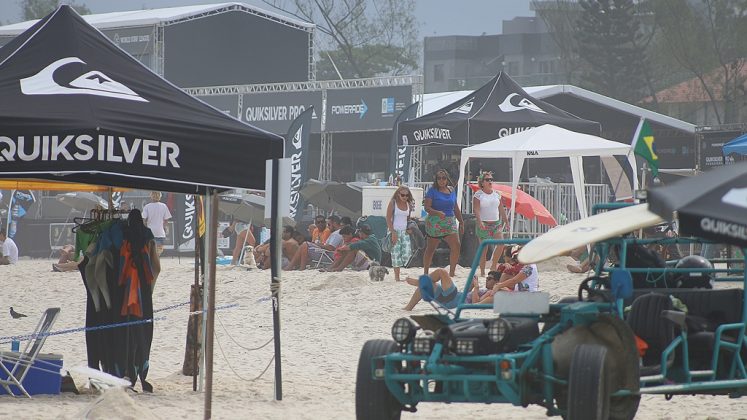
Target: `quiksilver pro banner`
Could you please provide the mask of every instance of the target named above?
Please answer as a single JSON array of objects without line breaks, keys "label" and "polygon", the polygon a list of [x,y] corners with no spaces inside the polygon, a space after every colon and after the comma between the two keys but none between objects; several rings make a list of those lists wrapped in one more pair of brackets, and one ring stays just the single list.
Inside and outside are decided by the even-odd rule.
[{"label": "quiksilver pro banner", "polygon": [[300,222],[303,212],[303,200],[300,194],[300,189],[304,185],[308,178],[308,158],[311,127],[314,108],[310,107],[298,116],[292,123],[285,137],[285,157],[291,159],[290,209],[290,217]]},{"label": "quiksilver pro banner", "polygon": [[417,115],[419,102],[415,102],[406,108],[400,113],[395,121],[392,132],[392,137],[390,156],[390,172],[395,178],[398,177],[402,180],[409,180],[411,153],[412,149],[408,145],[407,136],[400,136],[399,125],[400,122],[414,119]]},{"label": "quiksilver pro banner", "polygon": [[174,221],[174,232],[175,248],[180,252],[190,252],[195,250],[195,235],[197,227],[197,196],[192,194],[176,194],[176,205]]}]

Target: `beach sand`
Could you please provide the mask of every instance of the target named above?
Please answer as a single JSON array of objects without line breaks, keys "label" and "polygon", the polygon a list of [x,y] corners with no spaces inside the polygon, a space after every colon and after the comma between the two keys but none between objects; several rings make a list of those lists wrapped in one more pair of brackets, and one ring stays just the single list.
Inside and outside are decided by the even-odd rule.
[{"label": "beach sand", "polygon": [[[369,282],[368,272],[321,273],[317,271],[284,272],[281,296],[283,401],[273,401],[274,371],[272,366],[258,378],[273,356],[272,344],[255,351],[247,351],[271,340],[273,331],[271,305],[269,299],[270,271],[244,271],[218,266],[217,305],[240,305],[217,312],[213,404],[213,418],[290,419],[353,419],[355,415],[355,377],[360,349],[367,339],[389,338],[392,321],[409,314],[402,310],[414,288],[402,282],[395,283],[391,272],[383,282]],[[27,419],[80,418],[150,418],[165,419],[202,417],[204,394],[192,391],[192,378],[181,375],[189,307],[181,306],[176,309],[157,313],[167,318],[156,322],[148,378],[155,388],[154,394],[120,393],[97,402],[99,395],[88,392],[81,395],[37,396],[30,400],[26,398],[0,397],[0,418]],[[63,309],[53,330],[83,327],[85,317],[85,290],[78,272],[60,273],[51,271],[51,260],[25,260],[14,266],[0,266],[0,308],[6,312],[0,327],[0,337],[32,332],[45,308],[58,306]],[[638,419],[734,419],[747,417],[747,399],[705,396],[676,397],[669,402],[662,396],[645,396],[638,412]],[[506,418],[511,419],[544,418],[544,410],[536,405],[525,408],[504,405],[423,403],[419,405],[417,414],[403,413],[403,419]],[[162,272],[155,289],[154,304],[155,309],[186,302],[194,279],[192,259],[164,258]],[[555,297],[574,295],[584,275],[567,273],[565,258],[540,265],[540,288]],[[49,337],[42,352],[63,354],[65,368],[86,365],[85,334],[77,332]],[[7,312],[9,305],[30,317],[12,320]],[[456,282],[462,287],[469,269],[459,267]],[[433,312],[427,304],[420,303],[413,313]],[[403,269],[406,275],[417,276],[422,269]],[[85,379],[72,374],[80,389]]]}]

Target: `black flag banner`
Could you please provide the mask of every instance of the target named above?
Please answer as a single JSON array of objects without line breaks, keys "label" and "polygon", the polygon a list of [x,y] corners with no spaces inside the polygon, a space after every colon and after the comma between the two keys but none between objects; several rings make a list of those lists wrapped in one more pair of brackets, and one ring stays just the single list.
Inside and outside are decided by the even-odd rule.
[{"label": "black flag banner", "polygon": [[308,173],[307,168],[312,117],[314,110],[313,106],[307,109],[296,118],[292,123],[285,137],[285,157],[291,159],[290,212],[290,217],[299,222],[302,216],[303,210],[303,200],[300,194],[300,189],[308,179]]},{"label": "black flag banner", "polygon": [[197,228],[197,211],[196,206],[197,204],[196,195],[190,194],[176,194],[176,205],[174,221],[174,232],[175,248],[180,252],[190,252],[195,250],[195,235]]},{"label": "black flag banner", "polygon": [[420,103],[415,102],[402,111],[398,116],[394,124],[392,134],[393,136],[391,144],[390,161],[390,172],[394,177],[398,177],[402,180],[409,180],[410,162],[412,149],[408,146],[407,136],[400,136],[399,125],[400,122],[414,119],[417,115],[418,108]]}]

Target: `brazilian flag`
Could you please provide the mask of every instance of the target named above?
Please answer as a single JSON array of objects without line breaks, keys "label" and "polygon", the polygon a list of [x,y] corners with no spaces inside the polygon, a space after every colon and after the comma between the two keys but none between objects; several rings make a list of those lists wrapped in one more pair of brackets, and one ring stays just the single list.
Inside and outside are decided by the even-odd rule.
[{"label": "brazilian flag", "polygon": [[634,153],[647,160],[650,169],[651,167],[653,177],[658,176],[659,162],[654,143],[654,138],[653,133],[647,121],[644,121],[640,128],[638,136],[636,139],[634,149]]}]

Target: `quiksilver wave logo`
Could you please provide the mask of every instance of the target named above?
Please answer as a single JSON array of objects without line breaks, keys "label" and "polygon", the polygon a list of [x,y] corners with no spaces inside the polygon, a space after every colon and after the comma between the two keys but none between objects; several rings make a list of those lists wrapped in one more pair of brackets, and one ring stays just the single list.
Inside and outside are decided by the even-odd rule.
[{"label": "quiksilver wave logo", "polygon": [[703,231],[727,236],[743,240],[747,240],[747,227],[742,225],[723,221],[705,217],[701,219],[700,226]]},{"label": "quiksilver wave logo", "polygon": [[547,113],[540,108],[530,100],[522,97],[515,93],[510,93],[499,106],[499,109],[504,112],[511,112],[523,110],[528,110],[541,113]]},{"label": "quiksilver wave logo", "polygon": [[100,71],[89,71],[62,85],[55,80],[55,72],[62,67],[74,63],[87,64],[78,57],[66,57],[53,62],[34,75],[20,80],[21,92],[26,95],[52,95],[65,94],[90,95],[107,97],[142,102],[149,102],[126,86],[112,79]]}]

